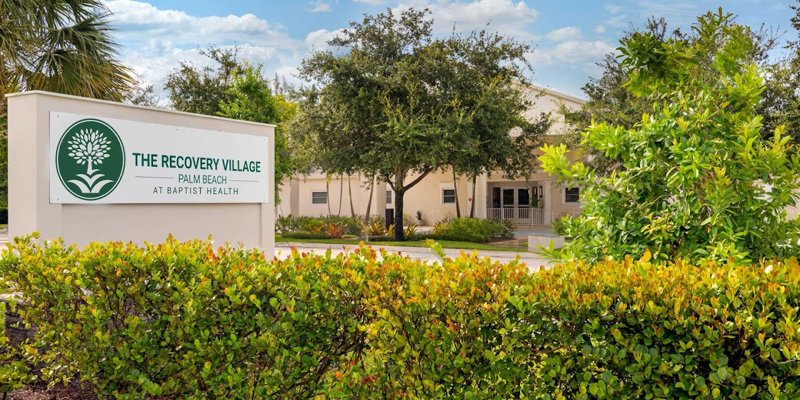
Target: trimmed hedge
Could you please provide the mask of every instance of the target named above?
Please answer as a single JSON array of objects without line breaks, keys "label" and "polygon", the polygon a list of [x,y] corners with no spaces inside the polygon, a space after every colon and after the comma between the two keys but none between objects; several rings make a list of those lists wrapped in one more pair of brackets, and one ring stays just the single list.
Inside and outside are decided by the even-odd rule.
[{"label": "trimmed hedge", "polygon": [[[292,254],[285,260],[267,260],[258,252],[228,247],[216,248],[203,241],[181,243],[171,239],[160,245],[94,244],[82,250],[56,242],[38,243],[29,238],[16,240],[0,261],[0,275],[27,305],[17,310],[28,323],[37,325],[35,340],[26,342],[23,357],[29,366],[44,362],[41,378],[50,382],[78,380],[93,386],[100,397],[235,398],[582,398],[798,398],[800,394],[800,268],[796,261],[764,263],[756,266],[668,264],[655,266],[645,259],[587,265],[571,264],[532,274],[522,263],[498,264],[471,254],[430,264],[366,248],[335,257]],[[0,369],[0,388],[10,378]]]},{"label": "trimmed hedge", "polygon": [[[332,225],[339,227],[343,234],[352,235],[360,235],[363,230],[362,224],[358,217],[346,217],[333,215],[316,217],[301,216],[297,216],[287,215],[289,216],[278,217],[276,221],[276,232],[283,234],[294,232],[302,233],[325,234],[326,227]],[[325,235],[325,237],[330,237],[330,235]]]},{"label": "trimmed hedge", "polygon": [[509,222],[475,218],[470,218],[464,217],[440,222],[436,224],[432,233],[428,237],[439,240],[468,241],[468,242],[485,243],[491,240],[502,239],[514,239],[514,226]]}]

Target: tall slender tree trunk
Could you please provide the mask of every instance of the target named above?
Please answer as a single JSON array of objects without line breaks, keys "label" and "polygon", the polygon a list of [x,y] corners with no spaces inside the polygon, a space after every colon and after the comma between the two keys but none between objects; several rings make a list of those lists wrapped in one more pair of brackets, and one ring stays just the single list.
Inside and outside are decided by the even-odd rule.
[{"label": "tall slender tree trunk", "polygon": [[326,177],[326,200],[328,212],[328,216],[332,215],[331,211],[330,202],[330,176]]},{"label": "tall slender tree trunk", "polygon": [[375,185],[376,178],[373,177],[370,184],[370,192],[365,217],[365,221],[369,221],[370,220],[370,216]]},{"label": "tall slender tree trunk", "polygon": [[342,205],[343,201],[343,191],[344,187],[343,174],[340,173],[339,180],[340,178],[340,188],[339,207],[337,212],[337,216],[341,216]]},{"label": "tall slender tree trunk", "polygon": [[395,196],[395,206],[394,211],[395,215],[394,228],[394,235],[395,241],[403,241],[404,239],[403,215],[405,187],[405,177],[406,171],[398,169],[395,175],[395,182],[393,188]]},{"label": "tall slender tree trunk", "polygon": [[395,241],[404,241],[405,239],[404,232],[403,215],[404,199],[405,189],[401,190],[395,190],[395,212],[394,231],[394,235]]},{"label": "tall slender tree trunk", "polygon": [[474,218],[475,214],[476,191],[476,187],[477,175],[473,175],[472,178],[472,198],[470,208],[470,218]]},{"label": "tall slender tree trunk", "polygon": [[355,211],[353,203],[352,186],[352,177],[349,173],[348,178],[348,183],[349,199],[351,215],[351,218],[355,218]]},{"label": "tall slender tree trunk", "polygon": [[461,214],[460,207],[458,189],[458,182],[456,173],[454,168],[452,169],[453,183],[455,198],[456,214],[457,218],[461,218]]}]

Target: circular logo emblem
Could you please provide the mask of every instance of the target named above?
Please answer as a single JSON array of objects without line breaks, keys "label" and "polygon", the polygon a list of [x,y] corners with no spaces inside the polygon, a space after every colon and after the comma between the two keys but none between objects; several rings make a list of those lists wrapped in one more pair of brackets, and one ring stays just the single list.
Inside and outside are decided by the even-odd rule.
[{"label": "circular logo emblem", "polygon": [[63,134],[58,144],[56,152],[56,169],[61,182],[68,191],[80,199],[92,201],[105,197],[115,189],[122,177],[125,165],[124,148],[119,136],[113,128],[105,122],[94,119],[84,119],[73,124]]}]

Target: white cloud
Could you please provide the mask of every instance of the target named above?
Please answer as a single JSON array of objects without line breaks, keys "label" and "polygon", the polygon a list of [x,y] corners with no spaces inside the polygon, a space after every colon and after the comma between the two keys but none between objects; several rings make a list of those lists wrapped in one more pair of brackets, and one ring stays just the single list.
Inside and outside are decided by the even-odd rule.
[{"label": "white cloud", "polygon": [[327,42],[332,39],[337,35],[344,31],[340,29],[333,31],[329,31],[325,29],[321,29],[309,33],[304,40],[305,46],[308,51],[325,51],[330,47]]},{"label": "white cloud", "polygon": [[565,41],[572,40],[576,40],[580,38],[581,34],[580,30],[576,27],[572,26],[567,26],[552,31],[547,34],[546,38],[552,41],[560,42]]},{"label": "white cloud", "polygon": [[104,3],[112,13],[111,22],[117,29],[114,34],[115,39],[124,46],[121,50],[121,61],[132,67],[142,80],[159,86],[170,72],[178,67],[181,61],[186,61],[202,67],[210,62],[207,58],[198,54],[197,49],[212,46],[227,48],[237,47],[241,58],[265,65],[263,72],[270,74],[286,65],[299,65],[301,57],[305,55],[305,43],[290,36],[283,27],[251,14],[219,16],[193,16],[182,11],[160,9],[148,3],[132,0],[109,0]]},{"label": "white cloud", "polygon": [[527,28],[537,19],[539,12],[535,9],[528,6],[525,1],[503,0],[477,0],[471,1],[449,0],[407,0],[401,1],[396,10],[401,10],[413,7],[418,9],[427,8],[431,10],[436,29],[440,31],[449,31],[455,28],[456,31],[468,31],[486,28],[489,30],[512,36],[518,39],[525,39],[529,40],[533,38]]},{"label": "white cloud", "polygon": [[599,24],[594,28],[594,32],[600,34],[605,33],[606,31],[605,25]]},{"label": "white cloud", "polygon": [[603,41],[577,41],[573,40],[560,43],[550,51],[551,56],[561,62],[578,64],[579,63],[599,61],[604,55],[612,52],[616,49],[609,44]]},{"label": "white cloud", "polygon": [[644,22],[646,18],[652,16],[663,17],[673,26],[689,25],[693,22],[700,11],[697,5],[691,2],[681,1],[670,1],[665,3],[651,0],[642,0],[637,3],[637,8],[639,12],[640,21],[632,21],[636,24],[640,24]]},{"label": "white cloud", "polygon": [[316,13],[331,12],[332,10],[331,4],[323,1],[318,0],[311,3],[311,7],[309,11]]},{"label": "white cloud", "polygon": [[594,64],[599,61],[607,54],[616,50],[613,46],[603,41],[568,40],[557,44],[553,47],[541,48],[537,48],[531,53],[527,55],[527,59],[535,67],[538,65],[554,65],[579,66],[585,69],[591,69]]}]

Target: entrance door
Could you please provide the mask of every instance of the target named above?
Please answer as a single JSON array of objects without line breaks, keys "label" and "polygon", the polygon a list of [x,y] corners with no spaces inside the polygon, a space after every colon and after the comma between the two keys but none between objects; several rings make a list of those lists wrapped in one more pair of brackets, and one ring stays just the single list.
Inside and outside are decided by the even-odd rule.
[{"label": "entrance door", "polygon": [[508,189],[504,188],[503,190],[502,188],[502,207],[505,208],[513,208],[515,205],[515,198],[514,189]]}]

